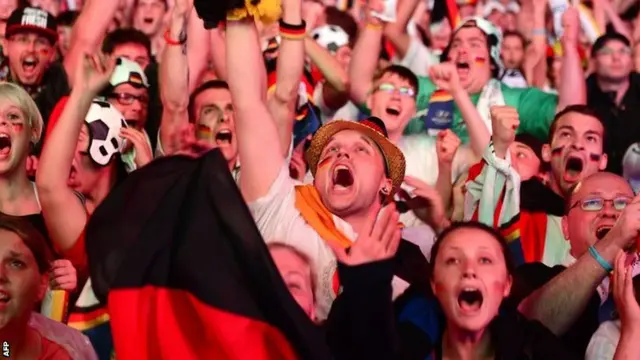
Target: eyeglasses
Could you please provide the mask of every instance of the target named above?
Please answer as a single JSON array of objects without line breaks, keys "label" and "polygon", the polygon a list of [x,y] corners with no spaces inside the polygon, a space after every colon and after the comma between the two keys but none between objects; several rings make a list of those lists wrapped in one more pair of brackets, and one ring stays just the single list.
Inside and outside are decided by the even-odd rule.
[{"label": "eyeglasses", "polygon": [[415,90],[410,87],[397,87],[394,85],[390,83],[381,83],[376,89],[377,91],[381,91],[385,92],[389,94],[394,94],[397,90],[400,95],[404,96],[413,97],[415,96]]},{"label": "eyeglasses", "polygon": [[147,105],[149,103],[149,99],[147,96],[143,95],[138,96],[128,93],[112,93],[107,96],[110,98],[115,99],[122,105],[132,105],[136,99],[137,100],[143,105]]},{"label": "eyeglasses", "polygon": [[603,209],[605,203],[611,202],[613,206],[616,210],[621,211],[629,204],[630,204],[633,198],[621,196],[613,199],[606,199],[599,197],[592,198],[588,198],[581,200],[577,201],[571,206],[569,210],[574,208],[579,205],[582,210],[587,211],[599,211]]}]

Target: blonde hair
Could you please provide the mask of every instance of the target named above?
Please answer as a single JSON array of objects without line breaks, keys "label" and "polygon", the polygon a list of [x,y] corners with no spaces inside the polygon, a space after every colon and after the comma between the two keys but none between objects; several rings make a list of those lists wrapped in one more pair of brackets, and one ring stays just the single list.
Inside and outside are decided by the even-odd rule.
[{"label": "blonde hair", "polygon": [[36,131],[34,135],[32,135],[31,142],[35,144],[40,140],[43,129],[43,119],[34,101],[28,93],[21,86],[7,82],[0,82],[0,99],[7,99],[13,103],[22,111],[31,129]]}]

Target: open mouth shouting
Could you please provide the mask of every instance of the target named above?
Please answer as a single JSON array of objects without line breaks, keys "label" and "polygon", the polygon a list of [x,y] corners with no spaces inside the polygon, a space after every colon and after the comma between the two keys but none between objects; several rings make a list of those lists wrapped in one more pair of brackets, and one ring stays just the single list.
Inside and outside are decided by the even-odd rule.
[{"label": "open mouth shouting", "polygon": [[584,167],[584,162],[582,158],[575,156],[570,155],[567,159],[565,163],[565,169],[563,177],[566,182],[573,183],[579,181],[581,177]]},{"label": "open mouth shouting", "polygon": [[455,64],[457,71],[458,74],[460,79],[466,79],[468,76],[470,71],[470,67],[469,62],[465,61],[458,60]]},{"label": "open mouth shouting", "polygon": [[143,23],[146,25],[150,25],[152,24],[154,19],[151,17],[144,17],[143,19]]},{"label": "open mouth shouting", "polygon": [[606,224],[608,225],[601,225],[596,228],[595,235],[598,240],[602,240],[608,233],[608,232],[612,229],[613,225]]},{"label": "open mouth shouting", "polygon": [[479,289],[471,287],[464,287],[460,292],[458,296],[458,305],[463,314],[472,314],[476,313],[480,310],[483,303],[483,294]]},{"label": "open mouth shouting", "polygon": [[11,300],[11,297],[9,293],[3,290],[0,290],[0,310],[2,310],[6,308],[8,304]]},{"label": "open mouth shouting", "polygon": [[332,180],[332,190],[340,192],[347,192],[351,189],[354,182],[353,172],[347,165],[343,164],[336,164],[333,168],[331,172]]},{"label": "open mouth shouting", "polygon": [[9,157],[11,150],[12,144],[10,135],[6,133],[0,133],[0,159],[5,159]]},{"label": "open mouth shouting", "polygon": [[32,75],[35,74],[39,61],[38,61],[37,57],[33,56],[34,55],[30,55],[23,58],[22,63],[21,62],[23,72],[28,75]]},{"label": "open mouth shouting", "polygon": [[385,114],[391,116],[395,117],[400,115],[401,111],[400,107],[397,105],[390,105],[392,106],[388,106],[385,110]]},{"label": "open mouth shouting", "polygon": [[220,130],[216,133],[215,138],[216,145],[221,146],[227,146],[231,145],[232,140],[233,136],[232,132],[228,129],[224,129]]}]

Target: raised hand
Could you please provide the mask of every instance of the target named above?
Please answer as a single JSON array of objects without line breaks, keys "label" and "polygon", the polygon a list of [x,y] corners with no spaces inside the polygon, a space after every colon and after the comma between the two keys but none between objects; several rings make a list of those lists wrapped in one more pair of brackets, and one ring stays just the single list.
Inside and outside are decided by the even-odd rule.
[{"label": "raised hand", "polygon": [[76,289],[77,283],[77,277],[76,270],[70,261],[65,259],[60,259],[58,260],[54,260],[51,265],[50,276],[50,283],[51,289],[56,290],[61,290],[72,291]]},{"label": "raised hand", "polygon": [[179,17],[183,17],[183,18],[188,16],[193,8],[193,0],[175,0],[175,4],[173,10],[173,16]]},{"label": "raised hand", "polygon": [[395,204],[392,203],[381,209],[380,205],[374,206],[371,210],[365,223],[358,237],[353,245],[347,250],[330,242],[327,242],[332,248],[337,258],[341,263],[352,266],[364,264],[388,259],[394,256],[398,248],[401,238],[401,230],[398,224],[399,215],[395,208]]},{"label": "raised hand", "polygon": [[640,306],[634,295],[632,276],[632,266],[625,265],[627,255],[624,251],[620,251],[616,257],[615,264],[615,270],[612,277],[613,283],[613,295],[617,310],[620,316],[622,329],[627,330],[634,328],[637,330],[640,328]]},{"label": "raised hand", "polygon": [[385,8],[384,0],[365,0],[365,10],[366,22],[372,24],[382,24],[382,20],[372,15],[374,12],[379,13],[383,13]]},{"label": "raised hand", "polygon": [[580,22],[578,10],[575,7],[571,6],[563,13],[562,18],[563,33],[562,40],[563,45],[568,46],[576,46],[578,45],[580,30]]},{"label": "raised hand", "polygon": [[73,88],[92,95],[96,95],[106,87],[115,67],[116,59],[112,57],[108,57],[101,54],[93,55],[85,54],[81,66],[76,70],[76,74],[74,81]]},{"label": "raised hand", "polygon": [[134,128],[129,127],[125,127],[121,129],[120,136],[130,142],[133,146],[135,150],[135,161],[137,168],[141,168],[153,160],[153,156],[151,147],[146,138],[144,133]]},{"label": "raised hand", "polygon": [[456,68],[454,64],[447,62],[439,64],[430,67],[429,72],[429,77],[432,82],[440,89],[444,90],[450,93],[454,93],[461,88],[460,82]]},{"label": "raised hand", "polygon": [[515,108],[508,106],[491,106],[490,111],[492,122],[492,137],[494,145],[494,148],[499,157],[504,157],[509,146],[515,141],[516,131],[519,126],[519,114]]},{"label": "raised hand", "polygon": [[430,226],[438,233],[447,226],[447,219],[442,198],[436,189],[423,181],[407,175],[404,179],[405,184],[413,188],[413,198],[409,193],[402,189],[397,194],[404,200],[407,205],[421,221]]},{"label": "raised hand", "polygon": [[605,237],[615,239],[616,244],[623,249],[629,249],[634,245],[640,236],[640,194],[635,196],[631,203],[626,206],[614,226]]},{"label": "raised hand", "polygon": [[447,129],[437,134],[436,143],[436,151],[439,165],[451,165],[458,149],[461,143],[460,139],[454,132],[449,129]]}]

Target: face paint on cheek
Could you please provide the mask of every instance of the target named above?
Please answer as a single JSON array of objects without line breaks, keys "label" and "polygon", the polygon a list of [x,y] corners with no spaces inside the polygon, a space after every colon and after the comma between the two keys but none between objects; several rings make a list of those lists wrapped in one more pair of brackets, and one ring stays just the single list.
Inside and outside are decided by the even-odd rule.
[{"label": "face paint on cheek", "polygon": [[15,132],[19,133],[23,131],[24,129],[24,124],[18,123],[14,123],[12,124],[12,128]]},{"label": "face paint on cheek", "polygon": [[562,153],[564,149],[564,146],[562,146],[558,147],[553,149],[552,148],[551,155],[555,157],[556,156],[560,156]]},{"label": "face paint on cheek", "polygon": [[589,157],[591,161],[598,162],[599,162],[602,156],[603,155],[592,153],[590,153]]},{"label": "face paint on cheek", "polygon": [[486,58],[478,56],[476,56],[474,60],[474,63],[477,65],[481,66],[485,64],[486,62]]},{"label": "face paint on cheek", "polygon": [[41,55],[46,57],[47,55],[48,57],[50,53],[49,49],[42,49],[39,51]]},{"label": "face paint on cheek", "polygon": [[318,163],[317,169],[321,169],[329,165],[331,158],[332,157],[327,156]]},{"label": "face paint on cheek", "polygon": [[211,128],[207,126],[202,124],[198,124],[196,134],[197,134],[197,138],[203,140],[210,139],[212,135],[213,132]]}]

